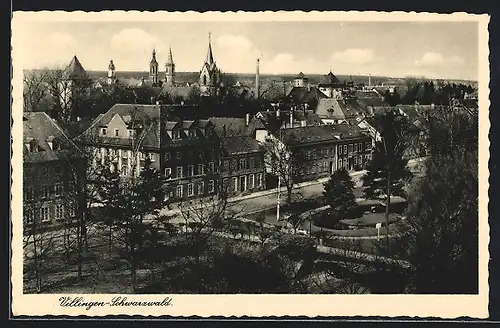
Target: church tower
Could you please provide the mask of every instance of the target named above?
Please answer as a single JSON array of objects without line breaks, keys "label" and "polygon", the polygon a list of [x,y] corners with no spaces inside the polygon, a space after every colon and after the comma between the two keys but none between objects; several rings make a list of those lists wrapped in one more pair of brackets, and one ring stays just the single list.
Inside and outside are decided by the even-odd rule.
[{"label": "church tower", "polygon": [[211,33],[209,33],[209,39],[208,50],[206,58],[200,73],[199,84],[201,89],[204,91],[208,90],[209,88],[218,87],[220,83],[220,73],[215,62],[211,45]]},{"label": "church tower", "polygon": [[166,67],[165,84],[169,86],[174,86],[175,84],[175,64],[173,60],[172,51],[170,47],[169,49],[169,53],[167,61],[165,67]]},{"label": "church tower", "polygon": [[158,63],[156,59],[156,53],[155,49],[153,49],[152,58],[150,64],[150,69],[149,74],[150,80],[153,84],[157,84],[158,82]]},{"label": "church tower", "polygon": [[108,73],[107,78],[108,76],[107,83],[110,85],[114,83],[116,79],[115,64],[114,66],[113,60],[110,60],[110,62],[108,68]]}]

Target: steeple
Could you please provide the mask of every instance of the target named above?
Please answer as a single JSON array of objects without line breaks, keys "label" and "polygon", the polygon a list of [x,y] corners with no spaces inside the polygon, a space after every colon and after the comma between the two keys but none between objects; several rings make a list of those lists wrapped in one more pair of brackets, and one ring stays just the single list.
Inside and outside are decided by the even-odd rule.
[{"label": "steeple", "polygon": [[155,49],[153,49],[152,58],[150,64],[149,76],[152,83],[154,84],[158,83],[158,63],[156,59],[156,53]]},{"label": "steeple", "polygon": [[173,60],[172,51],[170,46],[169,48],[169,53],[166,64],[165,65],[166,70],[165,77],[165,81],[168,86],[173,86],[175,83],[175,64]]},{"label": "steeple", "polygon": [[115,66],[112,59],[110,62],[108,66],[108,81],[107,79],[108,84],[112,84],[115,80],[116,79]]},{"label": "steeple", "polygon": [[173,61],[172,51],[170,46],[169,48],[169,55],[167,61],[166,65],[167,64],[171,64],[175,63]]},{"label": "steeple", "polygon": [[209,31],[209,42],[207,56],[205,62],[206,63],[210,65],[212,65],[214,62],[212,49],[211,44],[211,34]]}]

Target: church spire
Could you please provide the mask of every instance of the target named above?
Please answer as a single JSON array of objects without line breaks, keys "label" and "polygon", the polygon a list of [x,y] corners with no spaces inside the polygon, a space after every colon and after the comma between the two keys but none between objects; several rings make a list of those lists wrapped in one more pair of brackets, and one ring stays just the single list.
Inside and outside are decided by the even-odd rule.
[{"label": "church spire", "polygon": [[212,65],[214,62],[212,49],[211,44],[211,32],[209,32],[209,43],[207,55],[205,62],[210,65]]},{"label": "church spire", "polygon": [[172,50],[170,46],[169,47],[169,54],[167,60],[167,64],[172,64],[174,63],[173,60]]}]

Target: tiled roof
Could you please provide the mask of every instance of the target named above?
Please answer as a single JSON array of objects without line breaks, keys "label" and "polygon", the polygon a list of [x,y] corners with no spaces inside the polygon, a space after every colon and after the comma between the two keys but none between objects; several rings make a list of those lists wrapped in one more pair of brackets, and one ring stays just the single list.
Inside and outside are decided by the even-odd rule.
[{"label": "tiled roof", "polygon": [[[124,121],[127,121],[126,117],[130,117],[136,122],[140,122],[142,125],[142,130],[138,136],[138,139],[143,140],[141,144],[145,147],[154,148],[160,148],[160,128],[161,106],[157,105],[120,104],[116,104],[100,117],[96,118],[87,130],[77,137],[77,140],[83,142],[92,142],[95,138],[99,136],[99,127],[103,125],[107,125],[117,113]],[[132,141],[131,139],[112,138],[105,138],[99,137],[101,141],[123,145],[131,145]]]},{"label": "tiled roof", "polygon": [[[79,151],[76,145],[71,141],[63,130],[44,112],[32,112],[23,114],[23,130],[24,144],[29,143],[31,151],[24,145],[24,163],[37,163],[72,158],[79,155]],[[47,141],[53,140],[55,148],[61,150],[52,150]]]},{"label": "tiled roof", "polygon": [[340,80],[330,71],[327,75],[324,76],[320,83],[320,85],[334,85],[341,84]]},{"label": "tiled roof", "polygon": [[225,150],[231,155],[263,151],[263,150],[257,141],[253,138],[246,136],[240,136],[234,137],[222,138],[222,145]]},{"label": "tiled roof", "polygon": [[367,136],[360,127],[344,124],[331,124],[333,125],[311,126],[301,127],[281,130],[282,140],[289,145],[294,145],[312,143],[336,141],[355,138],[365,137]]},{"label": "tiled roof", "polygon": [[87,73],[80,62],[76,56],[74,56],[71,61],[67,68],[64,70],[63,74],[63,78],[66,79],[72,80],[79,79],[84,79],[88,78],[88,74]]},{"label": "tiled roof", "polygon": [[358,104],[362,107],[361,108],[365,109],[369,106],[375,107],[386,106],[390,106],[380,97],[363,97],[365,98],[361,98],[357,99]]},{"label": "tiled roof", "polygon": [[225,117],[210,117],[208,120],[214,125],[216,134],[220,137],[229,136],[241,136],[246,135],[247,128],[245,118]]},{"label": "tiled roof", "polygon": [[340,105],[338,100],[333,98],[325,98],[319,100],[316,109],[316,113],[320,118],[341,119],[345,119],[346,117]]},{"label": "tiled roof", "polygon": [[376,92],[372,90],[357,90],[355,93],[355,97],[360,98],[381,98],[380,95]]},{"label": "tiled roof", "polygon": [[323,98],[326,98],[326,94],[325,96],[317,87],[293,87],[289,92],[287,97],[292,98],[294,101],[304,103],[310,102],[316,100]]}]

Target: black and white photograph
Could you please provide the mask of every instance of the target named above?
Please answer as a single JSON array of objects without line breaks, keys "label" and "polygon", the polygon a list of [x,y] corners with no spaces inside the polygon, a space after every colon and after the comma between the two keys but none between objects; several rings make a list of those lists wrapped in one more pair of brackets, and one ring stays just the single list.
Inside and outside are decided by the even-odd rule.
[{"label": "black and white photograph", "polygon": [[[248,314],[237,297],[252,296],[252,312],[269,314],[326,315],[351,306],[351,315],[371,305],[374,312],[385,306],[414,300],[418,303],[392,315],[428,312],[487,316],[488,272],[488,134],[489,92],[487,15],[394,14],[332,13],[293,13],[160,13],[47,13],[14,14],[13,33],[13,177],[12,202],[14,303],[28,313],[84,314],[89,315],[147,311],[140,302],[152,302],[147,314],[198,313],[191,301],[213,314]],[[456,296],[462,307],[448,307],[446,298]],[[257,312],[257,308],[286,301],[295,305],[280,305]]]}]

